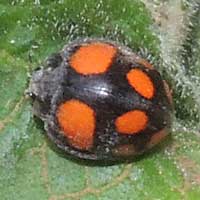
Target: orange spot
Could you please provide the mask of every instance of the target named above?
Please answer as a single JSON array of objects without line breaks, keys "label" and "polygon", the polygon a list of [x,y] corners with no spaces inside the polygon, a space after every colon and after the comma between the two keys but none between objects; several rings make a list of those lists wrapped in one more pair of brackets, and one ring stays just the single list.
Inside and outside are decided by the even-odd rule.
[{"label": "orange spot", "polygon": [[119,146],[113,149],[112,152],[115,156],[120,156],[125,157],[132,156],[138,154],[138,153],[134,147],[134,146],[133,144],[129,145],[131,144],[125,144],[120,146]]},{"label": "orange spot", "polygon": [[138,69],[131,69],[127,74],[127,78],[130,85],[141,95],[148,99],[151,99],[153,97],[154,93],[154,87],[152,82],[148,75],[142,71]]},{"label": "orange spot", "polygon": [[136,134],[140,131],[142,131],[146,127],[148,120],[148,118],[145,112],[138,110],[132,110],[134,111],[130,111],[122,115],[116,119],[115,124],[117,131],[124,134]]},{"label": "orange spot", "polygon": [[106,72],[106,71],[110,66],[112,62],[112,60],[116,53],[116,48],[108,44],[104,43],[94,43],[84,46],[80,47],[80,49],[71,57],[70,62],[71,67],[77,71],[77,72],[85,75],[92,74],[97,74]]},{"label": "orange spot", "polygon": [[137,64],[138,63],[144,66],[145,67],[150,69],[153,70],[154,68],[149,62],[144,59],[141,58],[137,60]]},{"label": "orange spot", "polygon": [[173,104],[172,92],[169,87],[169,86],[165,80],[163,80],[164,87],[166,92],[166,94],[171,105]]},{"label": "orange spot", "polygon": [[147,146],[149,148],[151,148],[163,140],[168,134],[168,132],[164,129],[161,130],[153,135],[150,140]]},{"label": "orange spot", "polygon": [[92,147],[93,143],[93,138],[95,127],[95,114],[93,110],[87,105],[77,100],[72,99],[60,105],[57,111],[57,116],[58,122],[64,133],[64,134],[68,139],[72,146],[73,146],[79,149],[86,150],[87,150]]}]

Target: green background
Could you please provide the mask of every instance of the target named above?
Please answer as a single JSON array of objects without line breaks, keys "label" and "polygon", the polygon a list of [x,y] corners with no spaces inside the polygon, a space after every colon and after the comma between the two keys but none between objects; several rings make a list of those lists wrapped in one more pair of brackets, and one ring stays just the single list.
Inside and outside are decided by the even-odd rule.
[{"label": "green background", "polygon": [[[28,0],[0,0],[0,200],[7,200],[47,200],[79,200],[105,200],[109,199],[122,200],[146,199],[151,200],[157,199],[198,200],[200,196],[200,100],[200,25],[198,20],[200,16],[199,5],[198,1],[165,1],[109,0],[105,1],[87,0],[42,0],[38,1]],[[31,102],[24,94],[28,86],[31,72],[41,64],[50,54],[59,50],[69,41],[85,36],[100,37],[114,40],[126,45],[150,60],[169,83],[173,91],[175,112],[173,122],[172,137],[167,140],[136,161],[109,166],[69,159],[60,154],[47,140],[42,123],[33,117]]]}]

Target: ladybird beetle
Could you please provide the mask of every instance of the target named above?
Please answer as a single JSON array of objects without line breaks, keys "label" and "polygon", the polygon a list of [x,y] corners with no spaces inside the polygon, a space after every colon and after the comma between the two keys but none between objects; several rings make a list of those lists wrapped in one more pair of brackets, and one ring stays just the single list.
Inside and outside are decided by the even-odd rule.
[{"label": "ladybird beetle", "polygon": [[171,122],[172,104],[172,98],[167,83],[163,81],[158,71],[146,60],[140,57],[129,49],[114,42],[100,39],[86,39],[82,40],[78,40],[67,45],[59,52],[47,59],[45,68],[35,71],[31,79],[29,91],[34,100],[34,114],[44,121],[45,129],[49,138],[61,149],[65,152],[79,158],[94,160],[117,160],[125,158],[132,158],[142,153],[151,148],[158,143],[168,135]]}]

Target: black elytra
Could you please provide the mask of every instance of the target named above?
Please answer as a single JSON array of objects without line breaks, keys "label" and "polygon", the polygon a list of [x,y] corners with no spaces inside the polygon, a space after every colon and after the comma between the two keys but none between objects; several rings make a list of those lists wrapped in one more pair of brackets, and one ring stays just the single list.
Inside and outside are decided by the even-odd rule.
[{"label": "black elytra", "polygon": [[[147,66],[148,61],[143,62],[145,59],[139,57],[128,48],[120,45],[114,42],[100,39],[88,39],[77,40],[67,45],[59,52],[53,55],[47,60],[45,68],[34,72],[30,81],[29,92],[33,98],[33,107],[35,115],[40,118],[44,122],[48,137],[62,150],[68,154],[80,158],[94,160],[118,160],[126,158],[132,158],[143,153],[156,144],[170,133],[169,129],[171,124],[172,105],[169,98],[170,94],[166,89],[161,76],[159,72],[152,67]],[[57,117],[57,112],[60,105],[73,99],[82,102],[90,107],[95,112],[95,128],[92,139],[93,141],[92,146],[86,149],[78,148],[71,143],[69,138],[64,134]],[[102,73],[86,74],[82,74],[76,71],[70,63],[70,59],[79,51],[81,47],[88,46],[95,43],[106,44],[114,48],[116,51],[107,70]],[[148,120],[147,121],[144,128],[140,129],[137,133],[120,133],[116,127],[116,119],[124,114],[135,110],[139,110],[146,114]],[[144,97],[137,89],[133,88],[127,80],[127,73],[132,69],[138,69],[150,79],[154,89],[153,97],[149,98]],[[132,122],[134,127],[134,121],[130,121]]]}]

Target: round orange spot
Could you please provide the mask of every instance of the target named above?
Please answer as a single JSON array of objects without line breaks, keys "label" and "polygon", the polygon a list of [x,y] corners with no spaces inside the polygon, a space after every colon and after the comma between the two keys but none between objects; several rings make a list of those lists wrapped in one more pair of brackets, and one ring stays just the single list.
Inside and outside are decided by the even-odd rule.
[{"label": "round orange spot", "polygon": [[112,60],[116,53],[116,48],[108,44],[104,43],[97,42],[97,43],[88,44],[88,45],[80,47],[80,49],[71,57],[70,62],[71,67],[77,71],[77,72],[85,75],[92,74],[96,74],[103,73],[108,69],[112,62]]},{"label": "round orange spot", "polygon": [[141,95],[148,99],[151,99],[153,97],[154,93],[154,87],[152,82],[148,75],[142,71],[138,69],[131,69],[127,74],[127,79],[130,85]]},{"label": "round orange spot", "polygon": [[93,138],[95,127],[95,114],[92,108],[91,108],[87,105],[77,100],[72,99],[60,105],[57,111],[57,116],[58,122],[64,133],[64,134],[68,139],[72,146],[73,146],[79,149],[86,150],[87,150],[92,147],[93,143]]},{"label": "round orange spot", "polygon": [[122,115],[116,119],[115,124],[117,131],[124,134],[136,134],[140,131],[142,131],[146,127],[148,120],[148,118],[145,112],[138,110],[132,110],[134,111],[130,111]]},{"label": "round orange spot", "polygon": [[112,148],[112,153],[116,156],[120,156],[125,157],[132,156],[137,154],[137,152],[133,144],[126,144],[119,146],[113,149]]},{"label": "round orange spot", "polygon": [[150,140],[148,144],[147,145],[148,148],[151,148],[156,145],[160,142],[168,135],[168,131],[165,129],[163,129],[153,135]]}]

